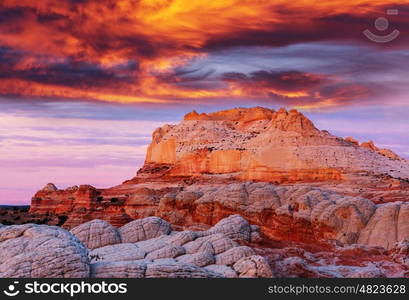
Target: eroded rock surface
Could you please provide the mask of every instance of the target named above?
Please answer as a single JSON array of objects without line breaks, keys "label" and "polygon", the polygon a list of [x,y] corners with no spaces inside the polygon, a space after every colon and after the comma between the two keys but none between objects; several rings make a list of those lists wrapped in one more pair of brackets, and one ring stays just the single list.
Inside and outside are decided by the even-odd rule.
[{"label": "eroded rock surface", "polygon": [[164,234],[168,234],[170,231],[170,224],[164,220],[156,217],[149,217],[147,218],[133,221],[119,228],[119,232],[121,239],[124,243],[133,243],[157,237]]},{"label": "eroded rock surface", "polygon": [[[179,278],[216,278],[223,277],[230,278],[285,277],[409,277],[408,239],[403,239],[388,250],[379,246],[368,246],[356,244],[345,246],[338,242],[328,243],[322,240],[312,245],[295,243],[292,246],[278,243],[265,245],[266,240],[258,244],[251,241],[249,232],[258,233],[258,227],[250,224],[243,218],[238,215],[233,215],[220,221],[214,226],[204,231],[169,231],[156,237],[137,242],[119,243],[89,250],[71,233],[60,228],[52,226],[30,224],[26,225],[4,226],[0,228],[0,277],[83,277],[106,278],[147,278],[156,277]],[[84,224],[84,228],[88,228],[90,224]]]},{"label": "eroded rock surface", "polygon": [[[159,237],[155,228],[153,238],[141,240],[137,242],[130,242],[111,245],[95,249],[90,252],[91,266],[91,276],[96,277],[169,277],[174,278],[239,277],[271,277],[272,275],[268,262],[255,255],[255,251],[247,246],[240,246],[239,243],[250,242],[251,231],[255,232],[257,228],[252,226],[244,219],[238,215],[233,215],[221,221],[208,230],[196,232],[190,231],[173,232],[163,229]],[[166,228],[161,225],[167,223],[159,218],[140,219],[140,224],[157,224],[156,228]],[[125,225],[119,229],[120,233],[124,228],[128,231],[132,228],[140,229],[140,225],[131,224],[131,226]],[[249,261],[242,260],[249,257]],[[236,266],[232,266],[239,262]]]},{"label": "eroded rock surface", "polygon": [[360,243],[377,246],[381,246],[385,248],[390,249],[394,247],[396,243],[408,238],[409,236],[409,203],[396,202],[379,206],[371,219],[370,219],[368,224],[361,233],[358,242]]},{"label": "eroded rock surface", "polygon": [[110,262],[100,262],[91,264],[91,277],[96,278],[141,278],[145,277],[145,274],[147,265],[145,262],[131,261],[112,261]]},{"label": "eroded rock surface", "polygon": [[307,277],[320,278],[324,277],[349,278],[370,278],[393,277],[409,277],[409,272],[406,255],[391,254],[382,247],[370,247],[362,245],[354,245],[341,247],[337,245],[325,245],[321,244],[307,250],[300,245],[293,247],[288,247],[272,249],[261,249],[260,253],[269,261],[274,276],[279,277]]},{"label": "eroded rock surface", "polygon": [[[225,227],[232,226],[237,230],[229,235],[233,239],[238,238],[254,243],[261,239],[260,230],[264,236],[274,240],[287,240],[310,243],[322,239],[335,239],[345,244],[360,243],[375,246],[381,246],[389,249],[402,239],[409,237],[408,213],[407,204],[402,201],[377,203],[362,196],[353,196],[309,184],[282,185],[260,182],[245,182],[241,183],[190,185],[183,188],[166,188],[167,193],[148,192],[146,187],[144,193],[154,195],[156,200],[144,211],[157,216],[131,221],[118,230],[122,242],[138,242],[169,233],[171,225],[180,230],[205,225],[215,225],[218,221],[238,213],[246,219],[228,219],[212,229],[214,233],[224,233]],[[113,228],[94,221],[95,225],[86,229],[84,224],[73,230],[84,243],[101,243],[115,243],[118,238]],[[125,205],[122,214],[130,213],[125,219],[137,216],[133,212],[139,208]],[[102,228],[106,231],[99,241],[93,240],[92,230],[101,232]],[[180,242],[189,242],[193,237],[185,233]],[[84,232],[79,236],[79,230]],[[97,247],[89,244],[90,248]]]},{"label": "eroded rock surface", "polygon": [[0,228],[0,277],[39,278],[53,277],[56,278],[80,278],[89,277],[90,272],[89,265],[88,251],[80,241],[76,237],[65,230],[54,226],[28,224],[22,225],[4,226]]},{"label": "eroded rock surface", "polygon": [[272,271],[264,257],[257,255],[249,256],[243,258],[239,260],[233,265],[233,269],[239,274],[239,277],[251,278],[266,277],[273,277]]},{"label": "eroded rock surface", "polygon": [[87,248],[92,249],[99,248],[108,245],[116,244],[121,242],[121,239],[118,230],[110,224],[104,221],[97,219],[90,222],[85,223],[74,228],[70,232],[76,236]]}]

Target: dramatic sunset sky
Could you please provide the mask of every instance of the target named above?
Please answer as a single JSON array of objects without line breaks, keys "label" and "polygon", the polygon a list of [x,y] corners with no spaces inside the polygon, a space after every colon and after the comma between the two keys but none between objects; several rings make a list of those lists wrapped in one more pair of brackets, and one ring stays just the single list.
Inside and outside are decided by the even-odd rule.
[{"label": "dramatic sunset sky", "polygon": [[[298,108],[314,121],[319,128],[343,137],[353,136],[362,141],[373,139],[378,146],[389,148],[409,159],[409,0],[331,0],[325,1],[289,0],[0,0],[0,204],[27,204],[34,192],[50,181],[62,188],[78,184],[91,184],[97,187],[112,186],[132,177],[143,162],[146,148],[153,130],[162,124],[176,122],[193,109],[206,112],[241,106],[256,106]],[[375,43],[363,35],[365,28],[382,37],[398,29],[400,33],[397,39],[388,43]],[[380,17],[388,18],[390,27],[383,31],[376,29],[373,22]],[[387,15],[388,8],[398,10],[398,14]]]}]

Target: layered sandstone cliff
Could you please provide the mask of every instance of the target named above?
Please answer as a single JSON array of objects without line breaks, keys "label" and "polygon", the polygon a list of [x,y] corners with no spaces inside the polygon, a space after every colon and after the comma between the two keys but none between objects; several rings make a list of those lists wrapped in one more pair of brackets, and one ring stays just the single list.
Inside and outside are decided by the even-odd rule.
[{"label": "layered sandstone cliff", "polygon": [[342,180],[346,174],[365,172],[376,174],[386,174],[398,178],[409,179],[409,163],[391,151],[377,148],[372,142],[359,144],[351,138],[343,139],[332,135],[328,132],[317,129],[312,122],[296,110],[287,111],[283,109],[276,111],[259,107],[247,109],[240,108],[209,114],[199,114],[194,111],[186,115],[183,121],[176,125],[166,125],[153,132],[152,141],[149,147],[144,168],[138,173],[138,177],[154,177],[155,171],[160,170],[160,175],[170,177],[201,177],[205,174],[210,175],[225,175],[235,179],[265,181],[282,183],[286,182]]}]

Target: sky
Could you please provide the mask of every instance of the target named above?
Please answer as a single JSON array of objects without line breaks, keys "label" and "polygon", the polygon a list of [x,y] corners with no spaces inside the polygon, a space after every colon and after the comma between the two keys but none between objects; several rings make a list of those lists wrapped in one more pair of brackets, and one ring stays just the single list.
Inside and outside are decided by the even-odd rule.
[{"label": "sky", "polygon": [[[51,181],[61,188],[81,184],[90,184],[101,188],[116,185],[132,177],[143,163],[146,149],[154,129],[166,123],[176,123],[189,111],[209,112],[236,107],[296,108],[303,112],[320,128],[342,137],[352,136],[361,141],[373,140],[379,147],[388,148],[409,159],[409,1],[397,0],[316,1],[308,0],[148,0],[1,0],[0,5],[0,204],[27,204],[36,191]],[[376,38],[363,35],[368,29]],[[382,37],[392,38],[381,44]]]}]

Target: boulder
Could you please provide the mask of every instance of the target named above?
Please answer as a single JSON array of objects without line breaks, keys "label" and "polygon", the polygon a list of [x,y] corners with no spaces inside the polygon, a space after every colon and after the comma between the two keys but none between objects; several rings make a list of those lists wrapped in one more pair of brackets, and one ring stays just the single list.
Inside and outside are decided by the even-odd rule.
[{"label": "boulder", "polygon": [[168,245],[149,253],[146,257],[147,259],[154,260],[164,258],[174,258],[181,255],[185,254],[185,250],[182,246]]},{"label": "boulder", "polygon": [[252,229],[248,221],[239,215],[232,215],[226,218],[225,218],[220,221],[209,230],[209,233],[213,234],[216,233],[221,233],[228,237],[232,239],[236,239],[246,241],[251,241],[251,235]]},{"label": "boulder", "polygon": [[143,241],[134,244],[139,248],[147,253],[150,253],[160,249],[169,245],[168,241],[170,238],[170,236],[164,235],[157,238],[155,238]]},{"label": "boulder", "polygon": [[157,237],[161,235],[168,235],[171,231],[170,224],[164,220],[160,218],[156,217],[150,217],[146,218],[133,221],[119,228],[119,233],[121,237],[122,242],[127,243],[134,243],[150,239]]},{"label": "boulder", "polygon": [[219,254],[239,245],[237,244],[238,243],[227,237],[222,233],[216,233],[218,234],[213,234],[199,238],[191,242],[185,244],[184,247],[186,249],[186,253],[190,254],[198,252],[207,251],[213,252],[215,254]]},{"label": "boulder", "polygon": [[356,243],[360,234],[374,213],[376,209],[375,205],[369,200],[361,198],[347,197],[328,201],[322,201],[315,206],[312,211],[311,216],[312,221],[318,224],[327,226],[333,230],[335,234],[334,238],[346,244],[351,244]]},{"label": "boulder", "polygon": [[198,236],[198,234],[192,231],[181,231],[183,232],[178,232],[174,234],[168,239],[168,243],[170,243],[174,245],[181,246],[196,239]]},{"label": "boulder", "polygon": [[58,227],[42,225],[27,224],[21,225],[7,226],[0,228],[0,277],[31,278],[82,278],[89,277],[90,272],[89,265],[88,251],[80,241],[73,235],[67,231]]},{"label": "boulder", "polygon": [[106,222],[101,220],[95,219],[95,220],[82,224],[70,230],[70,232],[76,236],[88,249],[93,249],[98,248],[109,245],[121,243],[119,232],[113,226]]}]

